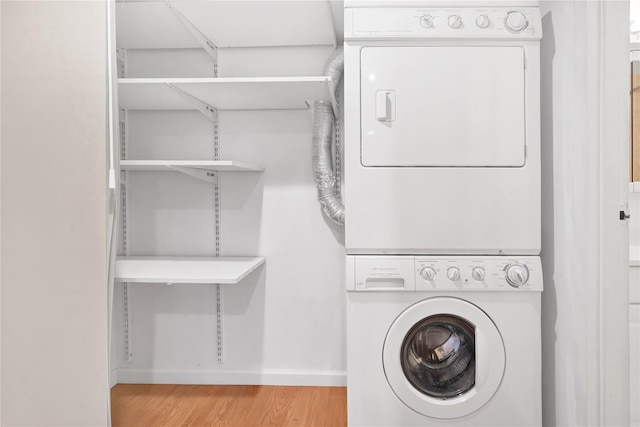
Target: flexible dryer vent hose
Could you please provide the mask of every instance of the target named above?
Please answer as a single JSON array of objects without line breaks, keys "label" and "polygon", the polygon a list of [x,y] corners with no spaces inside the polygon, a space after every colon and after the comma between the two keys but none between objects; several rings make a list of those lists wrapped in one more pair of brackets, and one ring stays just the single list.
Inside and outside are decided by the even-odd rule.
[{"label": "flexible dryer vent hose", "polygon": [[[326,101],[315,101],[314,106],[314,122],[312,148],[312,157],[314,178],[318,193],[318,199],[325,215],[335,223],[339,225],[344,225],[345,217],[345,209],[338,196],[336,188],[336,176],[333,163],[333,150],[340,150],[337,145],[332,148],[334,140],[334,124],[339,118],[334,115],[332,104]],[[331,78],[333,90],[337,92],[344,70],[344,61],[342,48],[339,48],[331,55],[324,73]],[[331,93],[332,98],[335,99],[335,93]]]}]

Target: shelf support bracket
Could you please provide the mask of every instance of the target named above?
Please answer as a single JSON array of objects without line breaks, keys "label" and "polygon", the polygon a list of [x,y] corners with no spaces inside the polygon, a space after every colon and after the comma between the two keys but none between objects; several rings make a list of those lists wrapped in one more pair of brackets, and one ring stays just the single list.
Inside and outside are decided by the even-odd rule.
[{"label": "shelf support bracket", "polygon": [[[223,304],[222,295],[222,288],[220,284],[216,284],[216,332],[217,358],[218,364],[224,363],[223,352],[223,319],[222,308]],[[219,183],[217,182],[213,185],[214,193],[214,207],[215,229],[215,256],[220,258],[221,254],[221,196]],[[219,161],[220,153],[220,143],[219,122],[217,114],[214,123],[214,159]]]},{"label": "shelf support bracket", "polygon": [[336,24],[334,19],[333,14],[331,3],[332,2],[327,0],[326,2],[327,10],[330,22],[331,22],[333,38],[333,48],[336,49],[338,45],[338,43],[336,35],[337,33],[336,28]]},{"label": "shelf support bracket", "polygon": [[198,179],[214,184],[218,183],[218,177],[217,173],[207,170],[202,169],[185,167],[175,166],[167,166],[171,169],[192,177]]},{"label": "shelf support bracket", "polygon": [[214,71],[214,77],[217,77],[218,62],[217,59],[217,46],[214,44],[175,7],[169,0],[165,0],[165,3],[179,20],[209,55],[213,59]]},{"label": "shelf support bracket", "polygon": [[185,100],[190,103],[194,106],[206,117],[213,122],[217,123],[218,110],[214,107],[187,92],[172,84],[166,83],[168,87]]}]

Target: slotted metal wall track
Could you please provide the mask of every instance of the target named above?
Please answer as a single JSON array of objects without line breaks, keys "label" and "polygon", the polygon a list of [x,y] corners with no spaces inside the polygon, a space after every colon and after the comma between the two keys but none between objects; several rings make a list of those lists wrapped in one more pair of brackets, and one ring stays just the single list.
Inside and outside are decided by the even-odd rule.
[{"label": "slotted metal wall track", "polygon": [[[217,355],[217,360],[219,364],[223,364],[223,342],[222,293],[222,286],[218,283],[216,286],[216,333]],[[214,207],[215,229],[215,256],[220,257],[222,252],[221,243],[221,198],[219,182],[217,179],[214,185]],[[216,110],[214,118],[214,160],[219,160],[220,156],[219,114]],[[216,77],[217,75],[217,66],[216,68]]]},{"label": "slotted metal wall track", "polygon": [[340,105],[340,95],[336,92],[336,104],[338,108],[336,112],[337,116],[335,120],[335,141],[334,148],[335,146],[334,157],[334,167],[336,182],[335,184],[336,188],[336,195],[339,201],[342,201],[341,186],[342,165],[341,164],[342,153],[341,152],[342,148],[341,139],[341,130],[342,123]]},{"label": "slotted metal wall track", "polygon": [[[121,231],[122,253],[125,257],[128,253],[128,225],[127,220],[129,216],[129,207],[127,190],[128,182],[128,175],[126,171],[121,171],[120,181]],[[123,283],[123,312],[124,346],[124,355],[127,363],[131,363],[133,354],[131,348],[131,331],[129,319],[130,319],[130,296],[128,283]],[[126,124],[127,118],[127,114],[126,110],[120,110],[120,139],[121,143],[120,154],[121,161],[127,159],[127,129]],[[124,65],[122,65],[122,70],[124,73]]]}]

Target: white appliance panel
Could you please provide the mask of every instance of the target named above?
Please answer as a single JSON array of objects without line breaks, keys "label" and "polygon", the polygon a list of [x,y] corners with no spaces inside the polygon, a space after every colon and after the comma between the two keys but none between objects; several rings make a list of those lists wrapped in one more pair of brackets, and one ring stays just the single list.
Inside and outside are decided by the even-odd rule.
[{"label": "white appliance panel", "polygon": [[540,40],[542,36],[540,14],[538,7],[427,7],[419,8],[345,8],[345,108],[344,135],[346,232],[345,245],[348,254],[513,255],[537,255],[540,250]]},{"label": "white appliance panel", "polygon": [[[362,6],[349,1],[345,8],[345,40],[364,40],[369,39],[406,40],[426,38],[433,39],[475,39],[498,40],[502,39],[539,40],[542,36],[540,14],[537,7],[515,7],[511,5],[507,7],[489,7],[486,1],[476,7],[447,7],[429,7],[425,2],[421,2],[423,7],[403,7],[400,0],[394,0],[394,8],[372,7],[349,7],[352,6]],[[508,25],[509,15],[518,15],[527,22],[523,29],[515,30]],[[450,25],[451,17],[458,17],[458,25]],[[372,6],[380,6],[379,3]]]},{"label": "white appliance panel", "polygon": [[[345,113],[344,132],[345,176],[344,197],[346,209],[345,242],[347,254],[415,254],[460,255],[464,254],[501,255],[537,255],[540,250],[540,163],[539,42],[531,40],[522,42],[492,41],[493,46],[523,49],[527,64],[524,76],[526,160],[523,167],[370,167],[362,165],[361,140],[361,50],[371,47],[392,46],[390,40],[365,46],[360,43],[345,42]],[[453,46],[453,41],[442,42],[442,46]],[[406,42],[415,48],[416,41]]]},{"label": "white appliance panel", "polygon": [[518,46],[482,47],[428,47],[412,46],[408,47],[364,47],[361,51],[360,84],[361,88],[361,161],[363,166],[444,167],[522,167],[525,162],[525,73],[524,50]]},{"label": "white appliance panel", "polygon": [[490,317],[500,332],[506,354],[505,372],[499,388],[493,397],[481,408],[469,415],[445,421],[423,415],[408,407],[398,398],[389,385],[383,369],[382,354],[386,336],[392,323],[403,310],[425,299],[437,297],[451,297],[451,293],[429,292],[404,292],[392,293],[370,292],[347,292],[347,380],[348,426],[375,427],[403,426],[422,427],[454,426],[458,427],[497,426],[505,427],[542,425],[541,415],[540,310],[540,293],[535,292],[509,293],[478,292],[474,293],[459,292],[454,296],[476,305]]},{"label": "white appliance panel", "polygon": [[[543,292],[543,279],[540,258],[536,256],[446,256],[424,255],[415,256],[407,255],[394,256],[380,255],[365,256],[361,255],[347,255],[346,269],[347,273],[347,290],[360,292],[393,291],[474,292],[490,291],[495,292]],[[526,278],[521,285],[514,287],[508,280],[509,271],[514,265],[524,269]],[[385,286],[376,285],[375,282],[383,282]],[[451,271],[457,271],[456,277],[451,275]]]},{"label": "white appliance panel", "polygon": [[[345,200],[347,210],[345,231],[346,251],[350,254],[497,254],[535,255],[539,253],[541,244],[540,183],[539,170],[532,170],[530,158],[524,168],[368,168],[362,167],[346,169]],[[346,147],[347,155],[355,157],[360,154],[352,147]]]},{"label": "white appliance panel", "polygon": [[[348,413],[350,426],[474,426],[541,426],[541,381],[540,294],[543,289],[540,259],[535,257],[346,256],[347,326]],[[423,333],[430,322],[435,324],[473,325],[473,332],[466,331],[474,341],[474,365],[461,370],[463,362],[458,362],[457,370],[462,374],[475,369],[475,382],[461,394],[449,394],[438,397],[429,394],[441,386],[455,389],[461,384],[457,376],[447,383],[430,382],[430,378],[438,378],[439,372],[433,365],[413,364],[410,356],[424,351],[425,339]],[[393,277],[400,276],[409,281],[411,263],[416,282],[416,291],[387,289],[383,292],[360,288],[357,283],[375,275]],[[505,286],[504,268],[510,265],[528,266],[529,275],[523,286]],[[429,286],[419,290],[418,282],[425,281],[424,267],[433,267],[434,275]],[[462,274],[458,279],[447,279],[447,268],[457,266]],[[473,275],[473,269],[484,268],[485,276]],[[461,336],[459,330],[453,329],[457,336]],[[457,317],[458,322],[446,323]]]},{"label": "white appliance panel", "polygon": [[370,291],[402,291],[400,290],[415,291],[414,261],[412,257],[384,257],[384,260],[379,257],[358,257],[356,262],[355,271],[355,286],[357,290]]}]

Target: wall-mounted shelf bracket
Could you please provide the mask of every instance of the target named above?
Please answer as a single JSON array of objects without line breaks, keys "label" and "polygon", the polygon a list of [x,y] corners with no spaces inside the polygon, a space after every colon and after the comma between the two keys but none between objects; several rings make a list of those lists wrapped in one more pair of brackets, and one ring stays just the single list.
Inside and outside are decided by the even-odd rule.
[{"label": "wall-mounted shelf bracket", "polygon": [[191,104],[210,120],[217,124],[218,113],[216,108],[210,105],[196,97],[174,85],[170,83],[166,83],[168,87],[185,100]]},{"label": "wall-mounted shelf bracket", "polygon": [[177,9],[175,7],[169,0],[165,0],[165,3],[184,26],[209,55],[212,58],[214,66],[214,77],[217,77],[217,70],[218,66],[217,59],[217,46],[215,45]]},{"label": "wall-mounted shelf bracket", "polygon": [[209,170],[198,169],[194,168],[187,167],[173,166],[168,166],[169,168],[195,178],[214,184],[218,183],[218,174]]},{"label": "wall-mounted shelf bracket", "polygon": [[337,28],[335,20],[332,11],[331,1],[326,1],[326,10],[328,14],[328,19],[331,24],[331,28],[333,37],[333,45],[332,43],[334,50],[338,45],[338,41],[336,36],[337,32]]}]

